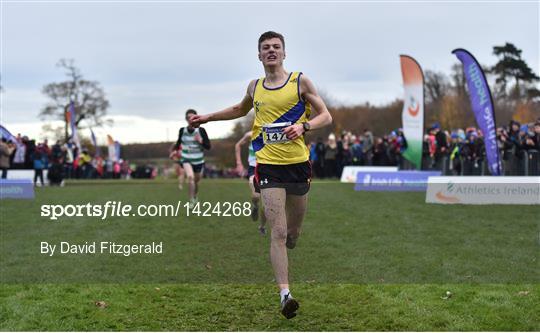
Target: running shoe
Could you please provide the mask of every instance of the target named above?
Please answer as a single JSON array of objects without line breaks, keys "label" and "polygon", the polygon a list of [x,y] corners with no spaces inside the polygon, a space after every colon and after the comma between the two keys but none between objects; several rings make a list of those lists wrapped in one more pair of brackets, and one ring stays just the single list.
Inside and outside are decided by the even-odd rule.
[{"label": "running shoe", "polygon": [[252,204],[251,211],[251,217],[254,222],[258,220],[259,213],[259,209],[258,205]]},{"label": "running shoe", "polygon": [[195,196],[194,198],[190,199],[189,204],[189,208],[190,210],[193,209],[198,202],[198,200]]},{"label": "running shoe", "polygon": [[289,294],[285,296],[285,297],[281,303],[281,313],[288,319],[290,319],[296,316],[296,311],[297,311],[299,307],[299,303]]},{"label": "running shoe", "polygon": [[287,236],[286,243],[286,247],[289,249],[294,249],[296,245],[297,239],[294,239],[288,235]]}]

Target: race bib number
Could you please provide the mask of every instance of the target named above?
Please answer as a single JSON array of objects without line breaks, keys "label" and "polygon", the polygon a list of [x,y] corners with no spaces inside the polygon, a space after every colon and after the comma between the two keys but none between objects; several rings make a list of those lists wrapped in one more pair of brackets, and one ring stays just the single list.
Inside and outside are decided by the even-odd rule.
[{"label": "race bib number", "polygon": [[262,129],[263,135],[263,139],[265,144],[272,144],[285,143],[290,142],[283,130],[287,127],[291,125],[291,122],[283,122],[277,123],[267,124],[263,125]]}]

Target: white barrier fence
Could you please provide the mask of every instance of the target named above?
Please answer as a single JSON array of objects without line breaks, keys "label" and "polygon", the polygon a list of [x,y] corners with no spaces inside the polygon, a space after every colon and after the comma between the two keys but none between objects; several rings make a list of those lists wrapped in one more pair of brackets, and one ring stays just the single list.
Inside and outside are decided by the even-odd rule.
[{"label": "white barrier fence", "polygon": [[[34,170],[32,169],[9,169],[8,172],[8,178],[6,179],[34,179]],[[47,173],[50,171],[46,169],[43,169],[43,180],[47,180]]]},{"label": "white barrier fence", "polygon": [[[7,179],[29,179],[33,181],[34,177],[34,170],[32,169],[8,169]],[[48,184],[48,170],[44,168],[43,173],[43,178],[45,183]],[[39,178],[38,181],[39,183]]]},{"label": "white barrier fence", "polygon": [[[34,180],[34,170],[28,169],[9,169],[8,171],[8,175],[7,179],[30,179]],[[50,181],[47,179],[47,175],[49,172],[49,170],[45,169],[43,169],[43,180],[47,183]]]},{"label": "white barrier fence", "polygon": [[449,204],[507,204],[530,205],[540,205],[540,177],[504,177],[482,176],[477,177],[459,176],[454,177],[429,177],[426,195],[426,203]]}]

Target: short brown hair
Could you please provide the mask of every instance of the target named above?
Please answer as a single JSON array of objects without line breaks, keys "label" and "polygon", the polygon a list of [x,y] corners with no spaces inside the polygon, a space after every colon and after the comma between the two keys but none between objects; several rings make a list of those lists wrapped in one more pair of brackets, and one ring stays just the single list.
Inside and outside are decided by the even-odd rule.
[{"label": "short brown hair", "polygon": [[186,120],[190,114],[197,115],[197,114],[196,110],[192,109],[188,109],[185,113]]},{"label": "short brown hair", "polygon": [[267,31],[261,35],[258,41],[258,49],[260,52],[260,47],[263,41],[274,38],[278,38],[281,42],[284,49],[285,48],[285,44],[283,35],[279,33],[272,31]]}]

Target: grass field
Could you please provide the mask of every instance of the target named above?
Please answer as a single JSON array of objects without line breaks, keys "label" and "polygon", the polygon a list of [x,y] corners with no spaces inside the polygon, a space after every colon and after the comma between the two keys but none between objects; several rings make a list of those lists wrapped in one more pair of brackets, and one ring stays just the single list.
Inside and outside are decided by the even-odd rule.
[{"label": "grass field", "polygon": [[[2,200],[1,205],[1,256],[0,330],[352,330],[540,330],[539,208],[527,206],[445,206],[424,204],[424,193],[373,193],[355,192],[352,185],[329,182],[314,182],[303,234],[295,250],[289,251],[292,291],[302,304],[298,317],[288,321],[278,315],[278,300],[268,256],[269,238],[260,236],[254,223],[247,217],[131,217],[100,220],[94,217],[74,217],[51,221],[39,215],[42,204],[67,204],[104,203],[109,200],[132,204],[173,203],[186,200],[186,192],[179,192],[174,181],[74,182],[63,188],[38,188],[35,201]],[[75,242],[110,240],[126,243],[164,241],[164,254],[123,257],[107,255],[68,255],[48,257],[39,253],[39,241],[58,242],[64,240]],[[247,185],[239,181],[203,181],[200,199],[214,203],[250,200]]]}]

